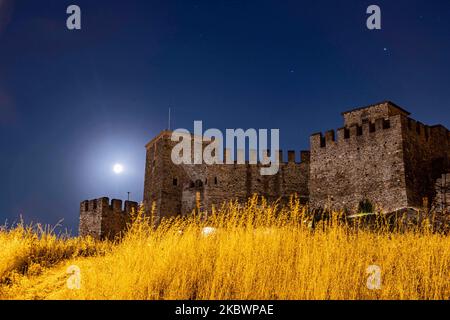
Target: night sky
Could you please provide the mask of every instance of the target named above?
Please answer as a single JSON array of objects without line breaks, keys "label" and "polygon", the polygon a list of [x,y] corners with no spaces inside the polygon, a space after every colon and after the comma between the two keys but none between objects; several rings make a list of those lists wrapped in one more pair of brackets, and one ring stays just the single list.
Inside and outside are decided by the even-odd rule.
[{"label": "night sky", "polygon": [[[126,199],[129,190],[132,200],[140,201],[142,197],[146,143],[167,125],[168,107],[172,108],[172,127],[192,129],[194,120],[203,120],[204,128],[279,128],[282,149],[308,149],[309,134],[342,126],[341,111],[389,99],[410,111],[413,117],[428,124],[450,125],[450,1],[354,1],[232,1],[187,1],[21,0],[0,0],[0,224],[15,222],[21,214],[26,222],[40,222],[53,225],[63,218],[63,227],[77,233],[79,204],[82,200],[104,196]],[[80,5],[82,12],[82,31],[69,31],[66,27],[66,8],[71,4]],[[368,31],[366,8],[372,4],[380,5],[382,12],[382,30]],[[111,169],[115,162],[123,163],[126,171],[116,176]]]}]

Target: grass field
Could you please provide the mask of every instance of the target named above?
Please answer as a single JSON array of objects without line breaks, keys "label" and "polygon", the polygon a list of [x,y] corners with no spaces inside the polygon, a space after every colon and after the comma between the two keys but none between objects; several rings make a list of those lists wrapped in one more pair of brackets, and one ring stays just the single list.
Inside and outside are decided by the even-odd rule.
[{"label": "grass field", "polygon": [[290,206],[282,209],[254,198],[245,206],[230,204],[211,214],[206,221],[194,216],[188,219],[178,219],[165,223],[155,231],[151,226],[151,222],[139,213],[121,242],[97,242],[88,238],[61,238],[42,230],[21,226],[0,230],[0,299],[450,299],[450,237],[431,233],[425,227],[402,233],[398,232],[354,230],[337,222],[320,225],[313,231],[308,227],[306,210],[293,200]]}]

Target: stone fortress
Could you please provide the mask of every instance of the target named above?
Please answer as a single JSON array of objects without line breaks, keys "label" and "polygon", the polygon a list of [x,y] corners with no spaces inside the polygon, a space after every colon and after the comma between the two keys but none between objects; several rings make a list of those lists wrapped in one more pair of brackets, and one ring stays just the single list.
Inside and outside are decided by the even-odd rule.
[{"label": "stone fortress", "polygon": [[[171,142],[171,131],[163,131],[147,144],[143,205],[147,215],[153,214],[156,221],[166,217],[190,214],[200,206],[202,210],[209,210],[214,206],[218,209],[223,203],[233,200],[244,202],[255,193],[271,201],[279,200],[285,203],[294,193],[312,209],[329,208],[355,213],[361,201],[368,200],[380,210],[388,212],[404,207],[429,208],[441,213],[450,212],[450,137],[450,131],[441,125],[428,126],[410,118],[410,113],[391,102],[387,101],[342,113],[344,120],[344,127],[322,133],[313,134],[310,138],[310,151],[301,151],[298,160],[296,151],[287,151],[287,161],[279,150],[280,168],[276,175],[264,176],[260,174],[261,164],[214,164],[175,165],[171,160],[172,147],[178,142]],[[112,238],[124,229],[130,218],[130,213],[138,207],[138,203],[126,201],[123,209],[121,200],[114,200],[110,203],[108,197],[82,202],[80,208],[80,223],[79,232],[81,236],[90,235],[96,238]],[[224,157],[229,157],[229,150],[224,150]]]}]

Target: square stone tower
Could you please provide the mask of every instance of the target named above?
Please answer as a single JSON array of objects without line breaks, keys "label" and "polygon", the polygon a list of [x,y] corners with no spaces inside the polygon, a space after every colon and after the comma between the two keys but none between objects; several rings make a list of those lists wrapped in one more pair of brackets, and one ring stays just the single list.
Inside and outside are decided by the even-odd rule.
[{"label": "square stone tower", "polygon": [[442,126],[426,126],[409,118],[409,112],[391,102],[384,102],[344,112],[344,127],[337,130],[337,138],[334,130],[312,135],[310,139],[311,148],[310,199],[312,207],[327,207],[337,209],[344,209],[354,212],[361,200],[368,200],[385,211],[391,211],[405,206],[422,207],[425,198],[430,205],[436,193],[434,186],[436,179],[450,167],[450,132]]},{"label": "square stone tower", "polygon": [[154,217],[158,222],[161,217],[161,213],[165,216],[175,216],[181,212],[181,198],[183,190],[182,182],[185,178],[182,168],[174,164],[171,160],[171,151],[175,143],[171,141],[171,131],[163,131],[146,145],[146,160],[143,202],[146,214],[149,216],[153,213]]}]

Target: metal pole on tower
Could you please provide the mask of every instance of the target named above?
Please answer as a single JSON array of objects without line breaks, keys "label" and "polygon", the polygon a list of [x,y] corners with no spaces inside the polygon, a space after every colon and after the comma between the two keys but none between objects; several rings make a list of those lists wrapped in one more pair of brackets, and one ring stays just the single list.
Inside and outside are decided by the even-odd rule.
[{"label": "metal pole on tower", "polygon": [[170,132],[171,128],[171,109],[169,106],[168,115],[168,129]]}]

